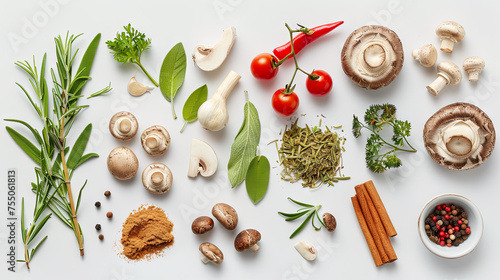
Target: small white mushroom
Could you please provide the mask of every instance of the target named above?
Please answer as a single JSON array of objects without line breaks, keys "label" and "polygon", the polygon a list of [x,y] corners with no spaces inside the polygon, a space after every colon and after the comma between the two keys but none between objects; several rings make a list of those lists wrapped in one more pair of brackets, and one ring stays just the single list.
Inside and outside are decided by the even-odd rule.
[{"label": "small white mushroom", "polygon": [[204,255],[201,257],[201,261],[206,264],[206,263],[211,262],[215,264],[221,264],[223,261],[223,254],[221,250],[215,245],[211,243],[207,242],[200,244],[199,248],[200,252]]},{"label": "small white mushroom", "polygon": [[148,86],[141,83],[136,80],[135,75],[129,80],[127,87],[129,94],[131,94],[133,96],[140,96],[146,93],[147,92],[149,92],[154,89],[154,87]]},{"label": "small white mushroom", "polygon": [[466,58],[463,63],[463,69],[468,73],[469,77],[469,81],[475,82],[478,81],[478,77],[480,72],[484,69],[485,65],[485,64],[484,60],[480,57],[476,56],[471,56],[473,57]]},{"label": "small white mushroom", "polygon": [[211,146],[205,142],[197,139],[193,138],[191,142],[190,158],[188,172],[188,177],[194,178],[200,173],[203,177],[207,177],[211,176],[216,172],[218,165],[217,157],[215,152]]},{"label": "small white mushroom", "polygon": [[124,111],[114,114],[109,123],[109,128],[110,132],[116,139],[126,141],[132,139],[136,134],[138,130],[138,124],[137,120],[134,115],[129,112]]},{"label": "small white mushroom", "polygon": [[446,61],[440,63],[437,68],[438,72],[437,77],[427,88],[430,93],[436,96],[446,85],[454,85],[458,84],[461,80],[462,76],[461,71],[457,65],[451,62]]},{"label": "small white mushroom", "polygon": [[465,35],[465,31],[463,27],[459,24],[455,22],[451,21],[445,21],[438,25],[436,29],[436,35],[442,40],[440,50],[450,53],[453,52],[454,45],[458,42],[462,41]]},{"label": "small white mushroom", "polygon": [[153,156],[159,155],[165,153],[169,147],[170,141],[170,136],[167,130],[163,126],[155,125],[148,128],[142,133],[141,138],[141,142],[144,149],[147,153]]},{"label": "small white mushroom", "polygon": [[309,261],[312,261],[316,259],[317,255],[318,254],[316,249],[305,241],[298,241],[294,246],[294,247],[299,253],[303,258]]},{"label": "small white mushroom", "polygon": [[197,45],[192,56],[193,60],[200,69],[206,71],[212,71],[218,68],[224,61],[228,55],[235,41],[236,37],[236,31],[235,27],[231,27],[224,30],[223,37],[219,42],[212,46]]},{"label": "small white mushroom", "polygon": [[261,235],[257,230],[253,229],[248,229],[241,231],[236,237],[234,243],[235,248],[238,252],[242,252],[249,249],[253,252],[257,252],[260,248],[260,246],[256,244],[261,240]]},{"label": "small white mushroom", "polygon": [[161,194],[169,191],[172,186],[173,178],[172,174],[169,168],[165,165],[161,163],[154,163],[147,166],[144,170],[142,174],[142,182],[144,187],[150,192],[156,194]]},{"label": "small white mushroom", "polygon": [[110,173],[116,178],[120,180],[127,180],[133,178],[137,172],[138,168],[138,160],[133,151],[125,147],[121,146],[112,150],[109,155],[107,159],[107,166]]},{"label": "small white mushroom", "polygon": [[436,63],[437,59],[437,51],[435,47],[431,44],[428,44],[423,46],[419,49],[414,49],[412,52],[412,56],[418,61],[425,67],[431,67]]}]

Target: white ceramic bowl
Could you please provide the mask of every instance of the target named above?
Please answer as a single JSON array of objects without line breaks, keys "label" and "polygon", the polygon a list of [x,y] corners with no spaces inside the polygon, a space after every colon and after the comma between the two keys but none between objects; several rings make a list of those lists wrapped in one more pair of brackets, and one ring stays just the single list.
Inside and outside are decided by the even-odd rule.
[{"label": "white ceramic bowl", "polygon": [[[428,250],[441,257],[450,259],[457,258],[464,256],[471,252],[478,245],[483,233],[483,220],[480,212],[476,205],[474,204],[468,199],[463,196],[456,194],[443,194],[433,198],[426,204],[421,213],[418,220],[418,229],[421,240]],[[427,235],[425,229],[425,220],[428,215],[435,210],[435,206],[443,204],[453,204],[464,209],[469,214],[467,218],[471,229],[471,233],[467,239],[463,243],[458,246],[446,247],[448,246],[441,246],[431,241]]]}]

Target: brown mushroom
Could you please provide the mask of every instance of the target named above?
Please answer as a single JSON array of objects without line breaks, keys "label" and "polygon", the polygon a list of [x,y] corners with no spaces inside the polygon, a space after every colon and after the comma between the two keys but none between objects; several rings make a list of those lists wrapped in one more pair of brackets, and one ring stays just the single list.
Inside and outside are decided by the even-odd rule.
[{"label": "brown mushroom", "polygon": [[200,252],[204,255],[201,258],[202,262],[206,264],[210,261],[211,262],[215,264],[221,264],[223,261],[223,254],[221,250],[215,245],[211,243],[207,242],[200,244],[199,248]]},{"label": "brown mushroom", "polygon": [[468,103],[455,103],[445,106],[439,110],[427,120],[423,132],[424,144],[429,154],[434,161],[447,168],[454,170],[466,170],[474,168],[482,164],[490,156],[495,144],[496,136],[494,127],[490,118],[480,108]]},{"label": "brown mushroom", "polygon": [[327,231],[332,232],[335,230],[337,225],[335,217],[330,213],[326,212],[327,213],[324,213],[322,217],[323,219],[323,221],[327,230]]},{"label": "brown mushroom", "polygon": [[229,205],[224,203],[218,203],[212,207],[212,214],[226,229],[230,230],[234,230],[236,227],[238,223],[238,217],[237,213],[235,209]]},{"label": "brown mushroom", "polygon": [[257,252],[260,248],[257,244],[261,239],[261,235],[257,230],[253,229],[248,229],[241,231],[236,237],[234,243],[235,248],[238,252],[242,252],[248,249],[249,249],[253,252]]},{"label": "brown mushroom", "polygon": [[169,191],[172,185],[173,179],[172,173],[169,168],[165,165],[161,163],[154,163],[147,166],[144,170],[142,174],[142,178],[143,186],[150,192],[156,194],[161,194]]},{"label": "brown mushroom", "polygon": [[202,234],[209,231],[213,229],[214,225],[213,221],[210,217],[206,216],[200,216],[193,221],[192,226],[192,232],[197,235]]},{"label": "brown mushroom", "polygon": [[167,130],[162,126],[158,125],[154,125],[146,129],[142,134],[141,139],[142,145],[145,151],[149,154],[153,156],[160,155],[166,152],[169,146],[170,142],[170,136]]},{"label": "brown mushroom", "polygon": [[125,147],[121,146],[112,150],[109,155],[107,159],[107,166],[110,173],[116,178],[120,180],[127,180],[133,178],[137,172],[138,168],[138,160],[133,151]]},{"label": "brown mushroom", "polygon": [[345,73],[354,83],[361,87],[371,89],[377,89],[388,85],[397,77],[401,70],[404,60],[404,54],[401,42],[399,38],[395,32],[385,27],[376,25],[364,26],[354,31],[347,39],[342,49],[341,58],[342,66]]},{"label": "brown mushroom", "polygon": [[138,128],[138,124],[137,120],[134,115],[129,112],[125,111],[121,111],[112,116],[109,123],[109,128],[110,132],[116,139],[126,141],[132,139],[136,135]]}]

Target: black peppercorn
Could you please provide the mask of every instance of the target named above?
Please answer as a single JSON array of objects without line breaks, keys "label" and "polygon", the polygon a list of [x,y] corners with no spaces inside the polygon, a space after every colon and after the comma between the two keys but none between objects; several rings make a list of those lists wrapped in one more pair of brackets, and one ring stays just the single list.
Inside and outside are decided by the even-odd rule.
[{"label": "black peppercorn", "polygon": [[101,231],[101,225],[100,224],[96,224],[95,227],[95,229],[99,231],[100,229]]},{"label": "black peppercorn", "polygon": [[102,204],[98,201],[96,202],[95,203],[95,207],[98,207],[98,209],[101,205]]}]

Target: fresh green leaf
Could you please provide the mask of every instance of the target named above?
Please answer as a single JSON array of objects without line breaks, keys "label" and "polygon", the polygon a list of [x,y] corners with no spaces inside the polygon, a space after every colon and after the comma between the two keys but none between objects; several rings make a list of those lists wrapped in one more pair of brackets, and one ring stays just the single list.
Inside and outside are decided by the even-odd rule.
[{"label": "fresh green leaf", "polygon": [[[285,221],[290,222],[298,219],[306,215],[306,217],[299,227],[291,234],[290,239],[299,233],[306,225],[308,221],[312,219],[312,225],[317,231],[321,229],[322,225],[326,227],[320,217],[318,212],[322,205],[316,205],[316,206],[309,204],[297,201],[289,197],[287,199],[295,204],[304,207],[299,209],[297,213],[287,213],[279,212],[277,213],[285,217]],[[316,219],[320,222],[320,226],[318,227],[315,226],[314,221]]]},{"label": "fresh green leaf", "polygon": [[253,104],[249,101],[247,101],[244,107],[244,117],[242,125],[231,147],[231,153],[228,165],[228,176],[233,188],[242,183],[246,176],[249,164],[255,156],[257,147],[260,140],[261,126],[257,110]]},{"label": "fresh green leaf", "polygon": [[27,155],[32,159],[39,165],[41,165],[41,153],[39,149],[32,143],[29,140],[13,129],[7,126],[6,129],[9,134],[12,138]]},{"label": "fresh green leaf", "polygon": [[182,43],[178,43],[169,51],[165,57],[161,67],[159,82],[160,84],[160,89],[163,95],[167,101],[171,102],[174,119],[178,118],[175,113],[173,102],[175,96],[178,90],[183,83],[185,77],[187,60],[185,51]]},{"label": "fresh green leaf", "polygon": [[353,135],[356,139],[357,138],[361,136],[361,133],[362,125],[357,116],[353,115],[353,122],[352,129]]},{"label": "fresh green leaf", "polygon": [[95,157],[99,157],[99,155],[95,153],[88,153],[90,154],[86,154],[82,156],[79,162],[76,166],[75,169],[82,164],[88,160]]},{"label": "fresh green leaf", "polygon": [[270,164],[268,160],[265,156],[257,156],[252,159],[249,165],[246,176],[245,180],[246,188],[248,195],[254,204],[257,204],[264,196],[267,191],[268,186],[269,182],[270,172]]},{"label": "fresh green leaf", "polygon": [[208,89],[206,84],[197,89],[189,96],[184,105],[183,110],[183,116],[185,123],[180,131],[182,132],[185,126],[188,122],[192,122],[197,120],[199,107],[207,100],[208,93]]},{"label": "fresh green leaf", "polygon": [[88,99],[99,96],[106,93],[110,92],[112,90],[111,83],[109,83],[108,86],[90,95],[87,99]]},{"label": "fresh green leaf", "polygon": [[292,221],[297,219],[310,212],[311,211],[304,211],[297,213],[297,215],[289,217],[284,220],[288,221]]},{"label": "fresh green leaf", "polygon": [[12,122],[16,122],[22,124],[28,128],[32,133],[35,137],[39,144],[42,145],[43,141],[38,131],[32,127],[32,126],[25,122],[20,120],[12,119],[3,119],[6,121]]},{"label": "fresh green leaf", "polygon": [[[89,77],[90,73],[98,46],[100,41],[101,35],[102,34],[98,33],[91,42],[88,47],[83,56],[79,67],[77,72],[79,77]],[[87,79],[75,79],[71,87],[69,92],[73,93],[75,95],[80,95],[84,84],[86,83]]]},{"label": "fresh green leaf", "polygon": [[84,151],[87,145],[92,129],[92,124],[88,124],[84,129],[74,144],[70,154],[67,161],[67,167],[70,169],[75,169],[82,157]]},{"label": "fresh green leaf", "polygon": [[305,226],[310,219],[314,216],[314,212],[310,214],[309,214],[300,226],[291,234],[289,238],[291,239],[292,238],[298,234]]},{"label": "fresh green leaf", "polygon": [[289,200],[294,203],[300,206],[302,206],[306,208],[310,208],[315,206],[314,205],[308,204],[301,202],[295,200],[289,197],[288,196],[288,200]]}]

